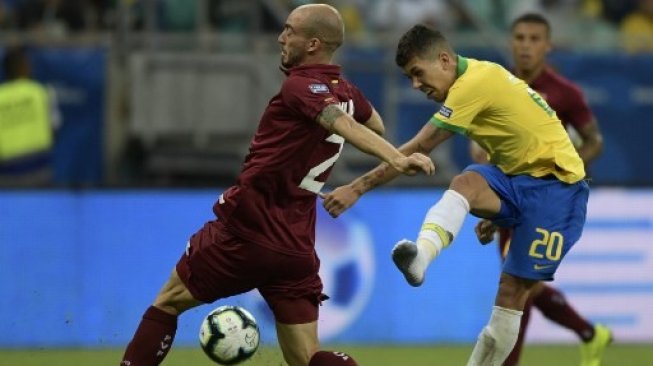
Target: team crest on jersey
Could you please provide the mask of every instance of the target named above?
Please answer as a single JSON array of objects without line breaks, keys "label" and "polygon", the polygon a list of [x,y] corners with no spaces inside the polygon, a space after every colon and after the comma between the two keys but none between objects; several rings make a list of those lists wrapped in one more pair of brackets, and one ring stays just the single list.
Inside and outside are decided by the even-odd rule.
[{"label": "team crest on jersey", "polygon": [[450,118],[453,112],[453,111],[451,108],[447,107],[444,105],[442,105],[438,113],[447,118]]},{"label": "team crest on jersey", "polygon": [[328,93],[329,91],[329,89],[327,85],[323,84],[310,84],[309,87],[312,93],[318,94],[321,93]]}]

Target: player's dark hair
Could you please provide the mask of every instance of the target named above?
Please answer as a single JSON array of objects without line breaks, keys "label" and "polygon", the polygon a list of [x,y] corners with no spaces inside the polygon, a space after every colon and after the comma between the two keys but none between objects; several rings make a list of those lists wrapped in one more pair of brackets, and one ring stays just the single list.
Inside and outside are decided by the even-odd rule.
[{"label": "player's dark hair", "polygon": [[544,25],[546,28],[547,37],[551,37],[551,26],[549,22],[543,15],[536,13],[525,13],[514,20],[511,25],[511,31],[513,31],[516,26],[521,23],[532,23]]},{"label": "player's dark hair", "polygon": [[453,50],[444,36],[439,31],[422,24],[418,24],[409,29],[401,38],[398,44],[396,52],[395,61],[398,66],[402,68],[415,57],[435,57],[440,50],[445,50],[453,55]]},{"label": "player's dark hair", "polygon": [[29,62],[26,49],[21,46],[14,46],[5,49],[5,54],[3,60],[3,69],[6,79],[14,79],[22,75],[25,65]]}]

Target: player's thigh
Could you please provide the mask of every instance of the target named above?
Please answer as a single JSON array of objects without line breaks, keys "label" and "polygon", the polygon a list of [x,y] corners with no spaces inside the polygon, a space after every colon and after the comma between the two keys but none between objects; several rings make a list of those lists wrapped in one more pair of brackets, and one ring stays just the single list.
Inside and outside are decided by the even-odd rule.
[{"label": "player's thigh", "polygon": [[317,335],[317,321],[301,324],[286,324],[277,322],[276,327],[278,340],[285,359],[289,366],[306,366],[312,356],[319,348],[319,343]]},{"label": "player's thigh", "polygon": [[274,270],[269,272],[267,281],[257,288],[272,311],[277,322],[288,324],[303,324],[318,320],[318,308],[323,301],[328,298],[322,293],[323,285],[319,273],[320,263],[318,255],[314,252],[308,255],[277,255]]},{"label": "player's thigh", "polygon": [[155,306],[171,314],[179,314],[189,309],[202,304],[202,302],[194,298],[193,296],[186,286],[181,280],[175,268],[172,272],[167,281],[160,290],[154,302],[154,306]]},{"label": "player's thigh", "polygon": [[585,220],[588,189],[584,182],[572,185],[556,182],[549,184],[544,184],[534,188],[530,186],[522,191],[521,222],[514,229],[510,248],[504,264],[503,270],[513,275],[528,279],[549,281],[553,280],[555,272],[566,254],[580,238]]},{"label": "player's thigh", "polygon": [[249,291],[255,288],[264,281],[271,271],[270,264],[275,262],[274,253],[261,246],[246,241],[230,233],[223,223],[217,221],[213,221],[208,223],[194,235],[191,238],[185,252],[177,263],[176,269],[181,280],[186,286],[194,298],[205,303],[210,303],[222,298],[235,295]]},{"label": "player's thigh", "polygon": [[501,200],[497,194],[490,186],[484,176],[475,171],[466,171],[461,174],[454,177],[450,185],[450,189],[454,190],[464,196],[469,203],[471,212],[476,216],[486,218],[492,218],[500,212],[501,208]]}]

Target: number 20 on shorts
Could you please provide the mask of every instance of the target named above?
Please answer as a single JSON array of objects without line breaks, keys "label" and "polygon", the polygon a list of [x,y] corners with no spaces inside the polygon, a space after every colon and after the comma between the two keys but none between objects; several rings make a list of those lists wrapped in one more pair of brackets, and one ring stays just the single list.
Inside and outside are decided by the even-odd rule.
[{"label": "number 20 on shorts", "polygon": [[561,258],[564,239],[563,235],[559,232],[554,231],[550,232],[548,230],[541,228],[535,228],[536,232],[541,235],[541,238],[534,240],[531,244],[529,252],[529,256],[540,259],[546,257],[547,260],[557,261]]}]

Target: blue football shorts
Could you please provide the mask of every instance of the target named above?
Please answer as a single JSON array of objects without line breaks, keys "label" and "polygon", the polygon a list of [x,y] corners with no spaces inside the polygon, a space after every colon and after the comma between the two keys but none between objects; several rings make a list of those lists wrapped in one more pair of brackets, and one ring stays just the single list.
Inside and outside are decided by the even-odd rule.
[{"label": "blue football shorts", "polygon": [[573,184],[562,182],[553,175],[541,178],[537,178],[527,175],[507,175],[495,166],[474,164],[467,167],[464,171],[473,171],[484,177],[490,187],[501,199],[501,211],[491,220],[498,226],[511,228],[513,231],[510,248],[503,264],[503,272],[522,278],[551,281],[561,261],[569,250],[580,238],[585,221],[589,189],[587,182],[583,180]]}]

